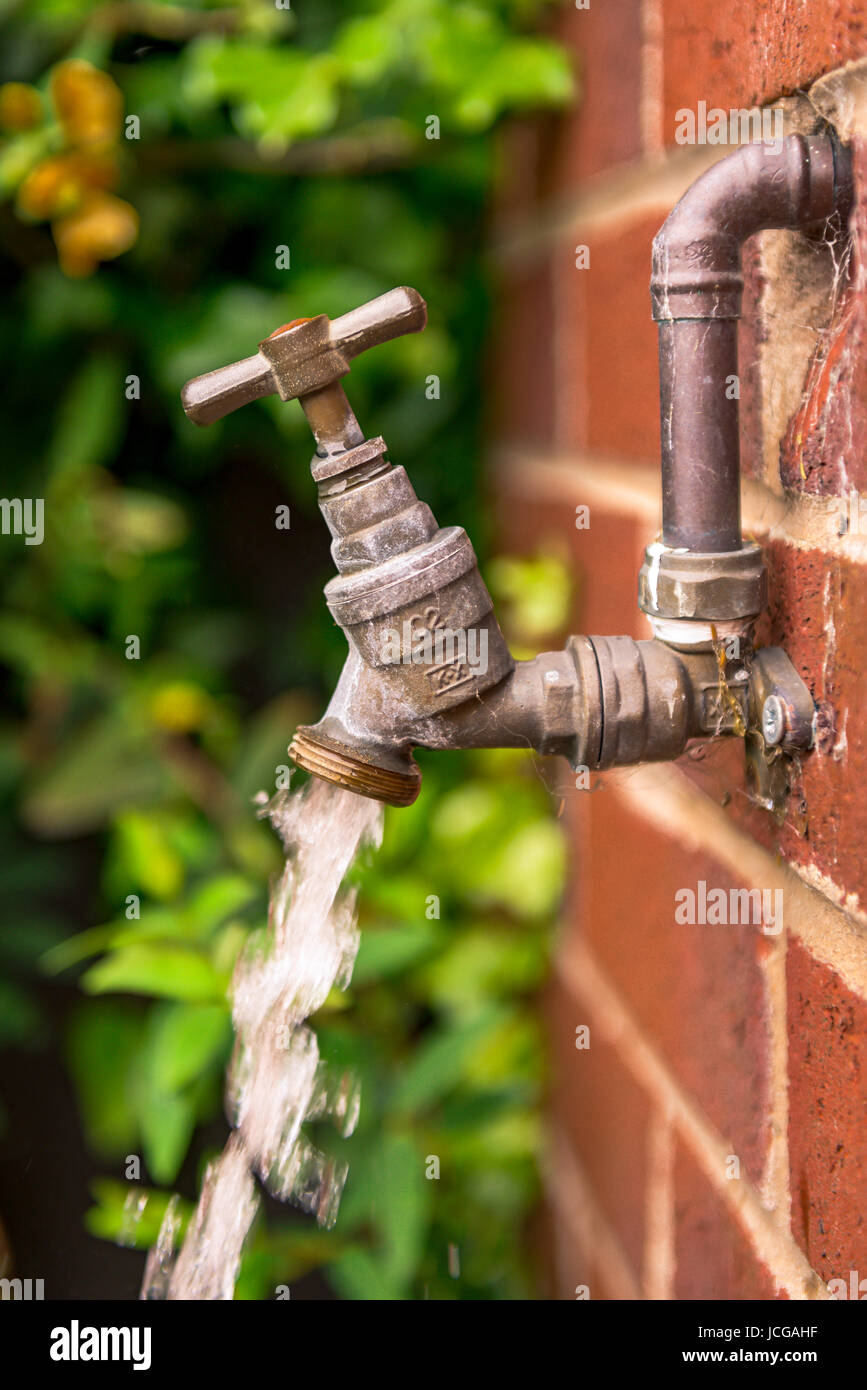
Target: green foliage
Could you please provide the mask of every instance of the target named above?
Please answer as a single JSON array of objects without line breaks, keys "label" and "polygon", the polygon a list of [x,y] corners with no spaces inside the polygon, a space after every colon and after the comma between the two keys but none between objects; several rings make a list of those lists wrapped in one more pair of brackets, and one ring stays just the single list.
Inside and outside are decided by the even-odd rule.
[{"label": "green foliage", "polygon": [[[481,241],[494,164],[490,128],[505,111],[566,101],[572,80],[562,52],[527,29],[543,7],[532,0],[355,0],[283,11],[250,1],[113,7],[114,29],[87,0],[46,0],[0,16],[0,81],[30,84],[34,128],[0,130],[0,271],[4,276],[0,363],[11,403],[4,416],[5,494],[45,499],[45,543],[0,542],[0,653],[7,697],[0,732],[0,808],[6,905],[0,925],[0,1042],[14,1047],[52,1040],[31,984],[40,958],[44,989],[77,991],[62,1042],[94,1161],[115,1178],[97,1178],[88,1231],[144,1249],[154,1240],[175,1184],[185,1220],[195,1193],[180,1170],[203,1155],[197,1126],[217,1121],[232,1032],[226,990],[239,949],[264,918],[268,878],[280,868],[277,840],[255,817],[251,796],[274,785],[293,727],[319,711],[346,651],[321,601],[331,561],[306,468],[311,442],[300,411],[269,399],[199,434],[183,418],[177,394],[186,377],[249,354],[273,327],[303,313],[340,313],[400,283],[417,285],[430,303],[427,333],[384,346],[353,365],[349,394],[368,431],[384,435],[444,524],[459,521],[485,542],[476,492],[481,364],[489,304]],[[520,1298],[533,1290],[520,1230],[537,1194],[538,1110],[543,1074],[533,994],[545,973],[550,924],[561,889],[565,855],[546,792],[523,755],[430,756],[416,806],[388,814],[383,851],[355,868],[363,936],[352,987],[314,1020],[324,1058],[362,1079],[359,1132],[345,1141],[320,1124],[312,1137],[351,1165],[337,1229],[320,1233],[306,1219],[258,1221],[236,1294],[259,1299],[319,1268],[343,1298]],[[117,189],[139,215],[138,241],[122,255],[105,242],[56,257],[57,216],[34,212],[33,175],[49,176],[72,138],[52,103],[52,75],[68,59],[85,59],[94,93],[107,72],[142,125],[140,140],[116,139]],[[494,575],[512,610],[512,635],[530,643],[562,621],[568,596],[556,561],[502,562]],[[147,1187],[116,1179],[128,1154],[142,1154]],[[291,531],[271,542],[276,503],[291,502]],[[291,271],[277,269],[275,247],[291,247]],[[424,395],[429,375],[441,378],[437,402]],[[82,210],[96,196],[85,169]]]},{"label": "green foliage", "polygon": [[231,1039],[231,1022],[225,999],[215,1004],[169,1002],[134,1012],[128,1004],[107,999],[95,1005],[77,1007],[67,1034],[67,1057],[77,1088],[91,1145],[102,1158],[119,1159],[142,1151],[149,1171],[158,1182],[173,1182],[187,1152],[195,1124],[212,1113]]},{"label": "green foliage", "polygon": [[[90,1186],[95,1202],[84,1218],[89,1234],[125,1245],[145,1250],[155,1243],[172,1196],[167,1193],[106,1179],[97,1179]],[[192,1209],[192,1203],[177,1203],[178,1228],[181,1235],[186,1228]]]},{"label": "green foliage", "polygon": [[491,561],[488,573],[490,587],[497,593],[502,617],[512,628],[520,632],[526,641],[533,644],[562,629],[568,620],[571,595],[569,571],[563,557],[548,554],[532,557],[499,556]]},{"label": "green foliage", "polygon": [[[452,0],[388,0],[373,13],[355,17],[338,26],[328,52],[272,46],[266,39],[203,37],[189,47],[184,76],[187,97],[194,108],[228,101],[238,133],[259,142],[270,153],[282,152],[293,140],[325,133],[337,123],[351,96],[394,88],[416,110],[425,102],[443,125],[459,132],[487,129],[503,110],[569,100],[573,81],[566,56],[548,40],[514,36],[498,6],[484,3],[456,3]],[[412,124],[405,120],[404,133],[412,139]]]},{"label": "green foliage", "polygon": [[[534,995],[547,970],[551,907],[562,887],[562,854],[547,872],[544,902],[533,895],[489,895],[481,908],[476,883],[442,829],[463,799],[485,804],[487,815],[459,821],[468,856],[483,863],[490,835],[505,835],[515,876],[526,878],[537,871],[527,832],[550,827],[548,800],[524,755],[507,755],[493,770],[484,755],[441,755],[427,759],[424,794],[410,811],[387,811],[383,848],[352,870],[359,897],[362,942],[350,990],[336,1011],[330,1001],[314,1021],[324,1059],[361,1077],[363,1103],[358,1133],[343,1141],[323,1123],[315,1126],[314,1142],[347,1160],[351,1168],[335,1235],[294,1224],[280,1233],[259,1225],[249,1247],[238,1297],[273,1298],[276,1285],[321,1267],[341,1296],[350,1298],[523,1297],[532,1292],[519,1241],[521,1219],[537,1196],[538,1112],[543,1073]],[[93,1138],[104,1154],[125,1155],[142,1145],[150,1175],[170,1183],[184,1155],[202,1101],[196,1085],[205,1076],[217,1080],[228,1046],[228,1011],[218,1004],[166,1003],[136,1017],[107,999],[96,1016],[84,1009],[73,1033],[72,1064]],[[174,952],[182,941],[206,941],[205,919],[186,910],[150,909],[137,924],[119,922],[56,948],[46,959],[57,967],[98,948],[125,970],[131,940],[140,935],[148,968],[159,971],[174,919]],[[90,1227],[118,1239],[131,1239],[128,1207],[113,1198],[95,1211]],[[225,887],[216,896],[217,913],[246,906],[239,883],[235,902]],[[449,1273],[449,1247],[454,1245],[461,1268],[459,1284]],[[428,1176],[431,1157],[439,1162],[438,1176]]]}]

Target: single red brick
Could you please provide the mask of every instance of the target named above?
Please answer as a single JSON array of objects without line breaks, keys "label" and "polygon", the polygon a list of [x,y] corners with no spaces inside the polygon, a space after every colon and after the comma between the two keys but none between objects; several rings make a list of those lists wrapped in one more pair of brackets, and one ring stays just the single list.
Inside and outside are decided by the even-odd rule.
[{"label": "single red brick", "polygon": [[[647,1097],[624,1066],[615,1049],[592,1023],[585,1009],[557,979],[549,989],[545,1014],[551,1057],[553,1105],[595,1193],[599,1205],[636,1271],[641,1269],[644,1240],[646,1133],[650,1108]],[[578,1049],[576,1029],[589,1027],[589,1047]]]},{"label": "single red brick", "polygon": [[[652,318],[649,291],[651,244],[668,210],[664,209],[635,223],[583,234],[580,228],[556,253],[554,273],[558,323],[558,350],[583,366],[583,386],[587,399],[586,411],[579,422],[566,420],[557,443],[647,462],[651,467],[659,467],[659,396],[657,330]],[[576,268],[575,247],[585,244],[589,251],[589,268]],[[560,391],[568,390],[568,377],[557,363]],[[583,344],[577,351],[571,343],[575,334],[582,334]]]},{"label": "single red brick", "polygon": [[726,110],[759,105],[802,88],[822,74],[864,54],[867,37],[867,20],[860,0],[826,0],[820,5],[793,6],[778,0],[759,5],[753,0],[732,0],[722,7],[713,0],[694,0],[687,6],[680,0],[663,0],[664,84],[664,137],[667,144],[674,143],[678,110],[696,110],[698,101]]},{"label": "single red brick", "polygon": [[497,316],[491,336],[490,359],[488,378],[491,384],[488,414],[492,434],[499,439],[530,441],[540,444],[553,442],[554,414],[554,335],[552,285],[549,262],[543,258],[534,264],[505,273],[497,301]]},{"label": "single red brick", "polygon": [[675,1163],[675,1297],[680,1300],[728,1300],[773,1299],[785,1296],[723,1201],[684,1145],[678,1144]]},{"label": "single red brick", "polygon": [[541,118],[535,116],[513,117],[495,135],[496,170],[492,212],[492,228],[494,240],[507,235],[510,228],[532,217],[539,199],[540,169],[543,154]]},{"label": "single red brick", "polygon": [[679,768],[687,777],[709,800],[725,809],[738,826],[770,852],[778,853],[783,832],[771,814],[752,799],[746,783],[744,742],[736,736],[693,745],[678,761]]},{"label": "single red brick", "polygon": [[597,1281],[594,1265],[593,1251],[577,1244],[574,1232],[574,1223],[569,1220],[570,1214],[558,1208],[550,1208],[549,1218],[552,1228],[550,1238],[552,1253],[550,1261],[552,1268],[552,1298],[561,1301],[575,1301],[580,1290],[583,1299],[585,1288],[592,1297]]},{"label": "single red brick", "polygon": [[853,1269],[867,1280],[867,1036],[867,1003],[853,995],[835,973],[814,959],[795,942],[791,942],[787,958],[790,1096],[789,1119],[793,1233],[813,1266],[826,1279],[847,1279]]},{"label": "single red brick", "polygon": [[577,631],[589,634],[648,636],[646,620],[637,607],[637,575],[647,536],[634,518],[605,511],[597,504],[590,504],[590,526],[585,530],[572,529],[571,546],[577,586],[578,612]]},{"label": "single red brick", "polygon": [[554,19],[553,34],[576,58],[579,90],[575,104],[563,117],[547,120],[542,185],[545,196],[552,197],[572,190],[588,177],[641,156],[642,135],[640,121],[642,78],[642,0],[618,0],[618,5],[600,4],[578,11],[573,5],[559,7]]},{"label": "single red brick", "polygon": [[[596,1302],[604,1302],[609,1301],[622,1302],[627,1296],[620,1281],[612,1279],[604,1266],[601,1262],[597,1262],[592,1269],[588,1284],[590,1300]],[[638,1287],[637,1278],[635,1282],[636,1290]]]},{"label": "single red brick", "polygon": [[535,1286],[543,1299],[552,1300],[572,1296],[561,1290],[561,1278],[557,1260],[558,1246],[562,1236],[562,1223],[548,1196],[544,1192],[528,1223],[527,1246],[533,1265]]},{"label": "single red brick", "polygon": [[591,404],[589,358],[594,345],[589,335],[587,302],[592,268],[580,268],[578,251],[584,257],[585,239],[579,231],[568,243],[559,245],[552,254],[552,272],[555,324],[555,406],[554,441],[557,448],[585,450],[589,441],[588,418]]}]

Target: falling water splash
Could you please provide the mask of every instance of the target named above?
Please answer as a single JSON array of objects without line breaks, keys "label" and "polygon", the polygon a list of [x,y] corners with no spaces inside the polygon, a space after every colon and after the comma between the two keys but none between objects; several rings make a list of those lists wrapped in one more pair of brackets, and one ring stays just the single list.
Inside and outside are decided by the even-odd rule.
[{"label": "falling water splash", "polygon": [[351,1133],[358,1118],[359,1092],[352,1078],[331,1076],[319,1057],[316,1036],[304,1023],[324,1002],[332,986],[348,986],[358,945],[354,893],[340,893],[345,875],[361,845],[381,843],[382,810],[379,804],[314,778],[301,793],[280,792],[261,808],[282,839],[287,862],[271,893],[267,930],[250,940],[237,965],[231,990],[236,1043],[227,1081],[227,1108],[235,1128],[219,1158],[206,1171],[200,1198],[179,1255],[175,1251],[178,1222],[176,1204],[168,1207],[156,1245],[149,1252],[141,1298],[179,1300],[232,1299],[244,1242],[259,1206],[254,1174],[258,1175],[271,1193],[315,1214],[320,1226],[334,1223],[347,1170],[311,1145],[300,1132],[305,1119],[333,1117],[344,1136]]}]

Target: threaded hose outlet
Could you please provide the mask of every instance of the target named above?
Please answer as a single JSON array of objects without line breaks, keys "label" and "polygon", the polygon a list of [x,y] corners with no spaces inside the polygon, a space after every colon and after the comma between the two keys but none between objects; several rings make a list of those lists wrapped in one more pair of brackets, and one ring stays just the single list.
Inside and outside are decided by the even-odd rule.
[{"label": "threaded hose outlet", "polygon": [[403,757],[384,750],[375,754],[352,749],[312,726],[299,726],[288,749],[289,756],[298,767],[320,778],[363,796],[397,807],[409,806],[417,799],[421,785],[421,771],[411,756]]}]

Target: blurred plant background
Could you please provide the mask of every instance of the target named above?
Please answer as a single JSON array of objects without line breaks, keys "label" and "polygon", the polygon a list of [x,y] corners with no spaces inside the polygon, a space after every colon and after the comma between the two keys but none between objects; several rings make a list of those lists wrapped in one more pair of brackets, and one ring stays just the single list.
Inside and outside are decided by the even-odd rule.
[{"label": "blurred plant background", "polygon": [[[0,266],[5,498],[45,498],[45,543],[0,536],[2,908],[0,1001],[1,1207],[22,1276],[41,1277],[53,1243],[64,1247],[51,1297],[80,1295],[86,1257],[91,1297],[137,1288],[142,1258],[51,1227],[69,1209],[77,1230],[90,1179],[90,1235],[145,1249],[173,1190],[191,1205],[204,1162],[222,1145],[222,1075],[232,1044],[227,988],[240,944],[263,920],[269,876],[278,869],[278,841],[255,817],[251,797],[280,779],[293,726],[320,714],[346,649],[320,595],[331,562],[307,467],[313,446],[300,410],[269,399],[199,433],[184,420],[177,394],[187,377],[247,355],[272,328],[302,314],[340,313],[401,283],[418,287],[430,304],[427,332],[377,349],[353,367],[349,395],[367,432],[383,434],[442,524],[466,524],[484,559],[488,537],[479,492],[481,371],[491,296],[483,254],[486,211],[497,171],[496,123],[509,111],[568,101],[575,85],[564,55],[538,33],[543,7],[537,0],[364,0],[179,4],[46,0],[0,5]],[[424,793],[413,809],[388,813],[383,851],[357,867],[363,940],[352,986],[314,1018],[322,1052],[362,1077],[362,1119],[350,1141],[316,1134],[351,1163],[340,1217],[333,1232],[270,1202],[246,1257],[237,1297],[272,1298],[277,1285],[348,1298],[513,1298],[533,1295],[525,1229],[537,1199],[541,1049],[533,995],[543,978],[564,858],[551,798],[524,754],[424,757]],[[538,649],[564,622],[568,593],[556,561],[500,559],[488,567],[513,643]],[[288,505],[290,529],[274,525]]]}]

